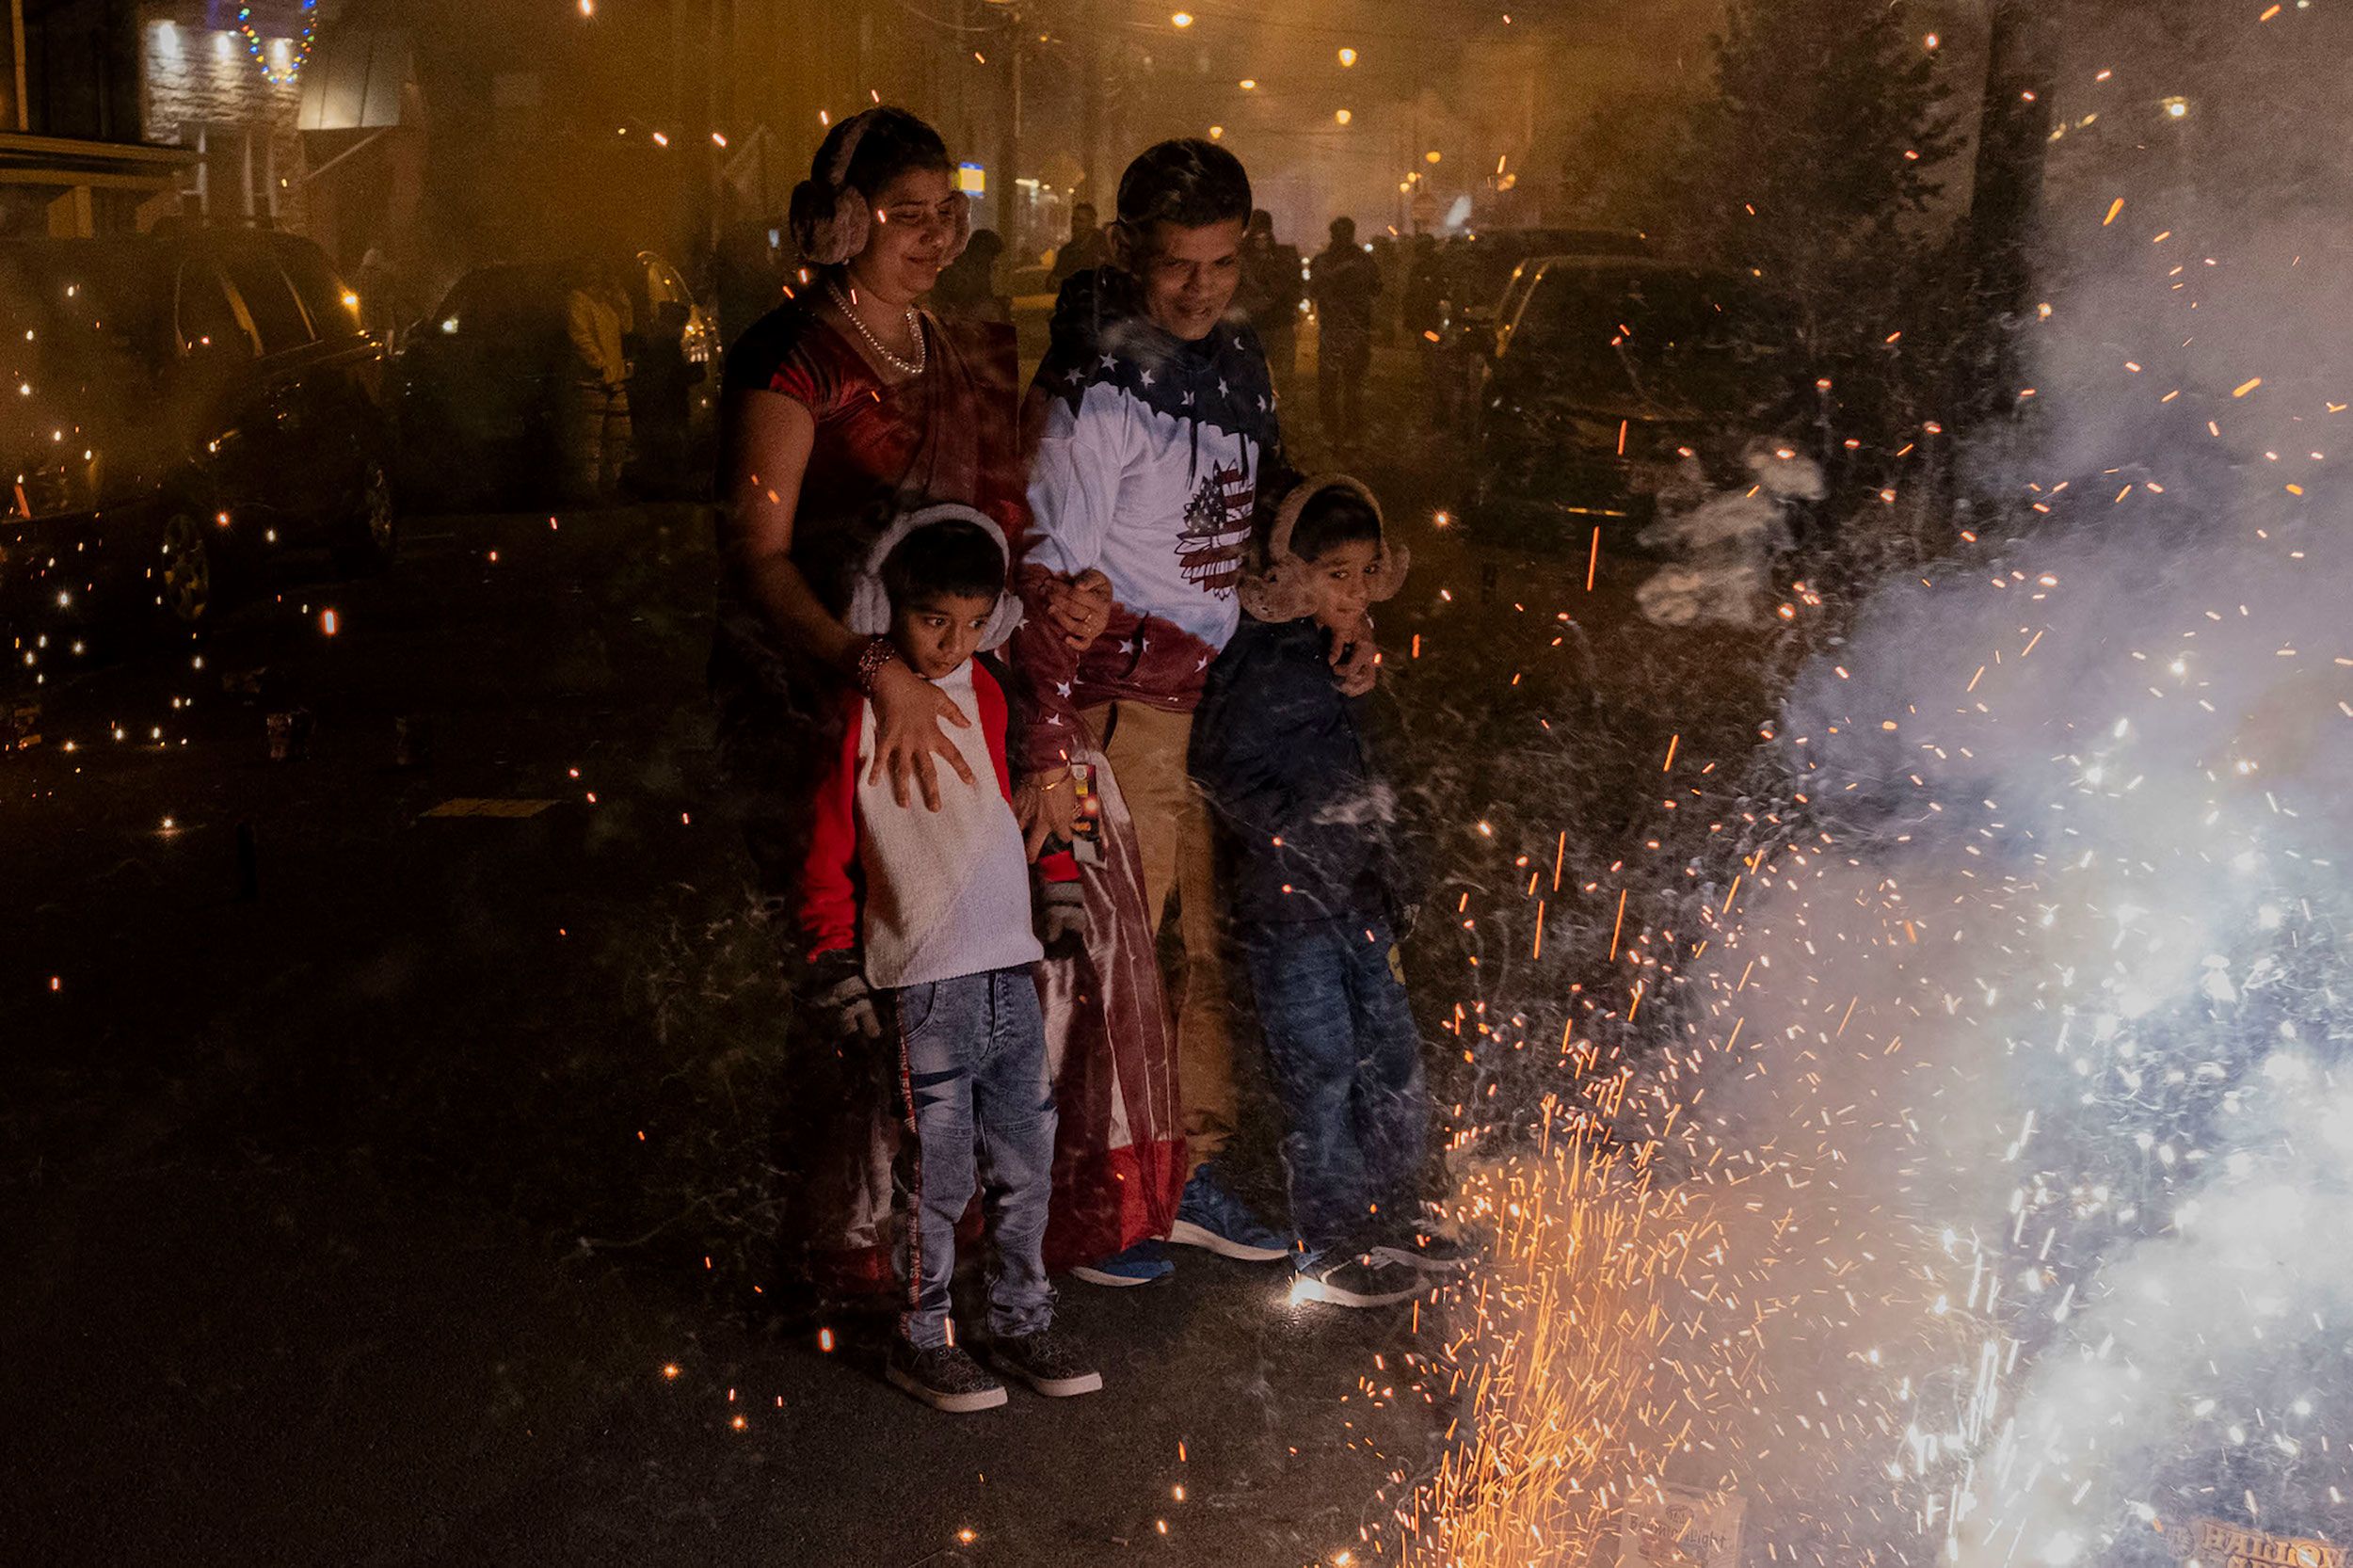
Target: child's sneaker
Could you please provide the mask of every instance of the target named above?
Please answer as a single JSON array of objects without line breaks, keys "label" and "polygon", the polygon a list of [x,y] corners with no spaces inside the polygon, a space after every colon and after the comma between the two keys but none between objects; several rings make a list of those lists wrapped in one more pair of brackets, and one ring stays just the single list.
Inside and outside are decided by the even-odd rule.
[{"label": "child's sneaker", "polygon": [[1065,1336],[1050,1328],[1030,1335],[997,1338],[988,1348],[989,1360],[1004,1374],[1026,1384],[1042,1395],[1057,1398],[1079,1396],[1101,1390],[1103,1379]]},{"label": "child's sneaker", "polygon": [[1466,1269],[1477,1255],[1476,1249],[1435,1229],[1418,1223],[1397,1226],[1389,1236],[1370,1248],[1371,1256],[1396,1261],[1425,1272],[1449,1272]]},{"label": "child's sneaker", "polygon": [[1175,1272],[1174,1266],[1163,1256],[1158,1241],[1145,1240],[1095,1263],[1074,1267],[1071,1271],[1074,1277],[1099,1286],[1122,1288],[1148,1285],[1167,1277]]},{"label": "child's sneaker", "polygon": [[1191,1177],[1183,1191],[1179,1209],[1168,1240],[1172,1242],[1203,1247],[1218,1255],[1243,1261],[1269,1262],[1289,1256],[1293,1250],[1289,1239],[1273,1230],[1219,1182],[1207,1164]]},{"label": "child's sneaker", "polygon": [[1000,1406],[1008,1401],[1003,1384],[958,1347],[919,1348],[900,1336],[892,1336],[886,1368],[887,1381],[921,1401],[946,1413],[967,1413]]},{"label": "child's sneaker", "polygon": [[1432,1288],[1425,1272],[1401,1260],[1375,1254],[1337,1253],[1302,1266],[1293,1290],[1293,1299],[1357,1308],[1369,1308],[1392,1304],[1419,1295]]}]

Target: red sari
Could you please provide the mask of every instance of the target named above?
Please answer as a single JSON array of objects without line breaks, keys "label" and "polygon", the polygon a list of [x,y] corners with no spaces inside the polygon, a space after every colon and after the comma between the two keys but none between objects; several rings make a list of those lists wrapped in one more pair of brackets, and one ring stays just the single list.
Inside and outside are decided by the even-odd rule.
[{"label": "red sari", "polygon": [[1102,1259],[1144,1240],[1168,1236],[1188,1172],[1176,1064],[1175,1032],[1154,946],[1137,840],[1125,800],[1105,757],[1083,735],[1072,748],[1072,760],[1091,764],[1099,792],[1103,864],[1084,869],[1081,879],[1089,923],[1082,956],[1036,966],[1059,1116],[1053,1194],[1045,1245],[1046,1266],[1057,1271]]}]

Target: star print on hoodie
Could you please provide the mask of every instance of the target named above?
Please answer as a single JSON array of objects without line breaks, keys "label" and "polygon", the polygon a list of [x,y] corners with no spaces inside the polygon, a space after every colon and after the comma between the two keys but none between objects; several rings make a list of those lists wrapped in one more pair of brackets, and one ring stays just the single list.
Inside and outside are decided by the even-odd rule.
[{"label": "star print on hoodie", "polygon": [[[1053,319],[1050,346],[1032,384],[1025,424],[1034,439],[1030,494],[1032,516],[1016,582],[1031,612],[1013,647],[1016,676],[1024,687],[1023,762],[1043,769],[1065,760],[1079,711],[1111,701],[1136,701],[1175,712],[1193,709],[1209,664],[1234,632],[1240,615],[1235,590],[1255,519],[1296,477],[1285,458],[1264,349],[1245,317],[1233,315],[1198,343],[1181,342],[1146,317],[1133,279],[1108,267],[1076,275],[1064,285]],[[1101,636],[1085,650],[1072,650],[1043,614],[1045,583],[1091,568],[1109,576],[1118,609]]]}]

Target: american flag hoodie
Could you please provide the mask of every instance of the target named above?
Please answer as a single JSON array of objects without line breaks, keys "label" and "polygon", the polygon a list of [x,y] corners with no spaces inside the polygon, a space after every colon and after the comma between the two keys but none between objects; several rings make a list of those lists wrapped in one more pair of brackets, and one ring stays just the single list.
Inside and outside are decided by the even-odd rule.
[{"label": "american flag hoodie", "polygon": [[[1190,712],[1197,703],[1209,666],[1235,631],[1241,614],[1235,589],[1256,515],[1278,499],[1295,476],[1285,458],[1266,355],[1247,319],[1236,312],[1197,344],[1180,341],[1144,315],[1134,280],[1107,266],[1072,276],[1058,297],[1049,347],[1032,383],[1024,422],[1033,443],[1030,485],[1032,523],[1020,547],[1016,581],[1030,612],[1011,648],[1022,696],[1020,748],[1025,768],[1047,770],[1065,760],[1080,710],[1110,701],[1136,701],[1172,712]],[[1103,634],[1087,649],[1072,650],[1042,612],[1046,580],[1091,568],[1109,576],[1117,608]]]}]

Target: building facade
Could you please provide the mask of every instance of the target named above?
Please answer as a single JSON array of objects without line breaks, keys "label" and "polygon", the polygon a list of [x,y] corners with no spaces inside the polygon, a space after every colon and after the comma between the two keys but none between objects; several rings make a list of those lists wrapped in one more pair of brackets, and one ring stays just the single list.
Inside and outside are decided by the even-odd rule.
[{"label": "building facade", "polygon": [[317,40],[303,31],[314,11],[270,6],[265,0],[230,6],[229,0],[184,0],[141,8],[138,33],[142,63],[141,122],[145,139],[194,153],[182,192],[182,212],[194,218],[305,231],[310,184],[298,123],[303,90],[302,74]]},{"label": "building facade", "polygon": [[141,118],[139,19],[130,0],[7,0],[7,27],[0,40],[7,63],[0,79],[0,237],[81,236],[142,230],[178,210],[178,188],[191,162],[185,154],[148,144]]}]

